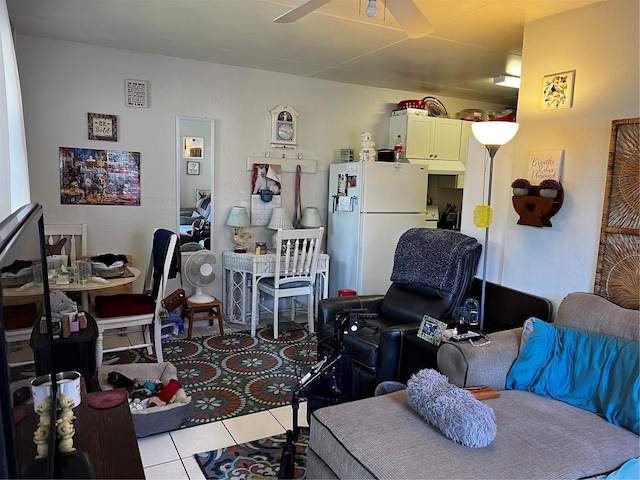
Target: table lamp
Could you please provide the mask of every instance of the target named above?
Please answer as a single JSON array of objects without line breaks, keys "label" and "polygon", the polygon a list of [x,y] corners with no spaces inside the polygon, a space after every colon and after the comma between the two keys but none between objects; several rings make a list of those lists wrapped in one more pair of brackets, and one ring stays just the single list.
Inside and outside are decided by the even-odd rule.
[{"label": "table lamp", "polygon": [[314,207],[306,207],[303,213],[303,215],[300,221],[300,225],[305,228],[318,228],[322,226],[322,224],[318,208]]},{"label": "table lamp", "polygon": [[226,224],[227,226],[234,227],[234,233],[233,238],[236,243],[236,247],[233,252],[240,253],[246,253],[244,245],[249,238],[251,238],[251,235],[248,231],[243,234],[240,233],[240,228],[250,226],[250,220],[246,208],[241,206],[233,206],[229,215]]},{"label": "table lamp", "polygon": [[494,158],[499,148],[513,139],[517,132],[519,127],[519,123],[499,121],[488,121],[484,122],[474,122],[472,126],[472,131],[475,138],[486,147],[490,157],[490,166],[488,184],[487,203],[476,207],[474,211],[474,224],[480,228],[485,228],[485,236],[483,262],[483,268],[479,325],[480,331],[483,331],[485,307],[486,285],[487,262],[489,243],[489,228],[492,222],[491,199],[493,168]]},{"label": "table lamp", "polygon": [[293,229],[293,225],[288,212],[286,208],[282,207],[277,207],[273,209],[271,218],[267,228],[271,229],[276,231],[273,235],[272,242],[273,248],[277,250],[277,244],[276,246],[277,238],[277,230],[281,228],[284,229]]}]

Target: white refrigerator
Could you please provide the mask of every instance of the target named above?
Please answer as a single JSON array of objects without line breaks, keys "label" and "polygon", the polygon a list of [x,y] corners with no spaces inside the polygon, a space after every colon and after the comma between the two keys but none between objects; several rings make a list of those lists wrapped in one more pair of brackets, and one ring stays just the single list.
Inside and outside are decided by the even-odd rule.
[{"label": "white refrigerator", "polygon": [[354,290],[359,294],[385,294],[390,284],[395,248],[400,236],[409,229],[415,227],[430,228],[436,224],[428,219],[426,213],[427,189],[427,166],[407,163],[381,162],[351,162],[330,165],[328,222],[327,229],[327,250],[330,257],[329,282],[329,293],[331,297],[337,296],[340,289]]}]

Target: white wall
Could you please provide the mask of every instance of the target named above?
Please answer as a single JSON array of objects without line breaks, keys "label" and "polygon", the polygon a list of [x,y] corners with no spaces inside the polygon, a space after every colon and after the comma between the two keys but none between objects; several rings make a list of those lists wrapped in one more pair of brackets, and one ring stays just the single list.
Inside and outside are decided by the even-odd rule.
[{"label": "white wall", "polygon": [[[292,105],[299,113],[299,148],[287,155],[303,154],[304,158],[319,160],[318,173],[302,175],[302,205],[319,207],[325,222],[328,191],[328,165],[337,161],[339,148],[360,149],[360,132],[372,131],[378,148],[387,147],[389,114],[400,100],[424,97],[429,92],[413,93],[350,85],[254,70],[19,35],[16,46],[22,89],[33,201],[44,204],[47,223],[88,223],[90,253],[131,253],[137,266],[148,260],[152,230],[157,227],[176,230],[175,115],[215,118],[214,250],[218,253],[233,247],[232,230],[224,226],[230,206],[250,201],[251,176],[244,161],[248,155],[262,156],[270,148],[270,109],[279,104]],[[60,146],[141,151],[141,207],[60,205],[58,151]],[[87,141],[87,112],[118,115],[119,142]],[[149,81],[150,109],[124,107],[124,79]],[[452,116],[464,108],[500,109],[504,106],[438,96]],[[283,205],[293,213],[295,173],[283,173]],[[268,240],[272,233],[262,226],[251,229],[254,241]]]},{"label": "white wall", "polygon": [[[573,291],[593,292],[601,223],[611,124],[612,120],[640,116],[639,33],[639,2],[635,0],[615,0],[595,4],[528,24],[525,29],[522,69],[522,84],[519,95],[518,118],[520,129],[514,140],[500,149],[496,157],[494,184],[494,224],[490,231],[489,279],[520,290],[524,290],[549,298],[557,306],[566,294]],[[565,195],[563,207],[551,220],[553,228],[539,228],[517,225],[518,216],[511,206],[511,180],[526,176],[528,159],[531,151],[565,149],[562,180]],[[576,69],[573,109],[542,111],[540,107],[542,78],[547,75]],[[463,218],[464,229],[474,232],[468,215],[481,197],[478,184],[472,195],[468,180],[465,189],[466,214]],[[468,162],[468,168],[478,168],[484,154],[481,149],[474,162]]]}]

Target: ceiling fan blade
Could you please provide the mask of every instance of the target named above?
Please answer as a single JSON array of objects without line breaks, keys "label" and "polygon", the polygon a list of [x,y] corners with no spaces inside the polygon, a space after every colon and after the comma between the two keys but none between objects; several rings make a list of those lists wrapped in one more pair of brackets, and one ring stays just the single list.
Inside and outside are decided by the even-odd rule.
[{"label": "ceiling fan blade", "polygon": [[413,0],[386,0],[386,6],[390,12],[399,24],[405,31],[410,38],[419,38],[430,35],[433,31],[433,26],[418,7]]},{"label": "ceiling fan blade", "polygon": [[310,13],[320,7],[332,0],[307,0],[306,2],[292,9],[280,16],[274,19],[274,23],[290,23],[295,21]]}]

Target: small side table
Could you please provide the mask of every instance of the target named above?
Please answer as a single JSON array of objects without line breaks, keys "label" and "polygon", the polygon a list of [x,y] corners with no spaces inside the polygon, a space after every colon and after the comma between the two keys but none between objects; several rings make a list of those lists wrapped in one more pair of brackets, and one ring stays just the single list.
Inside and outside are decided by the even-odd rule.
[{"label": "small side table", "polygon": [[400,381],[406,383],[412,374],[416,373],[421,370],[427,368],[438,369],[437,364],[437,352],[439,347],[432,344],[418,337],[417,334],[406,335],[403,341],[403,356],[401,360],[400,375]]},{"label": "small side table", "polygon": [[[96,341],[98,334],[98,330],[95,319],[86,311],[87,327],[76,332],[70,333],[69,338],[55,338],[53,346],[57,371],[77,370],[85,380],[88,392],[99,391],[96,374],[97,370],[96,361]],[[33,351],[37,376],[46,374],[51,371],[48,335],[40,332],[39,322],[36,322],[32,330],[30,341],[30,345]]]},{"label": "small side table", "polygon": [[217,319],[221,336],[224,334],[223,326],[222,307],[222,302],[215,298],[213,301],[206,303],[197,303],[187,300],[187,306],[189,318],[188,334],[188,338],[191,339],[192,335],[193,324],[196,318],[196,314],[205,312],[206,316],[197,317],[198,320],[209,320],[211,325],[213,325],[213,321]]}]

